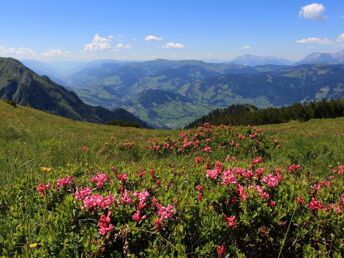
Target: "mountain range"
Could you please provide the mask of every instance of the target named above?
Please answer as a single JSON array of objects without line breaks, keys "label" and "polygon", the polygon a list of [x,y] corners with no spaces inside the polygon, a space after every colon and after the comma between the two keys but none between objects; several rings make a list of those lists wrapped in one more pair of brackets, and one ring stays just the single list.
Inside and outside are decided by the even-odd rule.
[{"label": "mountain range", "polygon": [[40,76],[35,73],[26,67],[20,62],[11,58],[0,58],[0,97],[1,99],[14,101],[19,104],[32,107],[43,111],[77,120],[99,123],[107,123],[112,120],[131,121],[136,122],[142,127],[150,128],[147,124],[124,109],[118,109],[111,111],[101,107],[96,107],[85,104],[74,92],[67,90],[54,82],[48,76]]},{"label": "mountain range", "polygon": [[[288,105],[297,102],[303,103],[313,100],[336,98],[344,96],[344,64],[343,59],[344,51],[331,54],[312,54],[306,57],[301,61],[293,65],[282,59],[271,57],[257,57],[250,54],[233,60],[243,64],[227,63],[209,63],[197,60],[180,60],[176,61],[159,59],[150,61],[138,62],[121,62],[105,60],[87,63],[83,67],[79,66],[72,72],[59,79],[62,85],[75,92],[87,104],[95,106],[102,106],[110,110],[118,108],[124,108],[151,126],[157,128],[179,128],[217,108],[224,108],[233,104],[250,104],[260,108]],[[254,63],[262,65],[250,66]]]}]

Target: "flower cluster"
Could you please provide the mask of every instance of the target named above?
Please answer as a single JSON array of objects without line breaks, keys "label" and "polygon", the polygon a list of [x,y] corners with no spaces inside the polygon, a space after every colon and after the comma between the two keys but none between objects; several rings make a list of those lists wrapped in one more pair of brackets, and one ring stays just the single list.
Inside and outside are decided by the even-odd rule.
[{"label": "flower cluster", "polygon": [[107,174],[104,174],[99,171],[95,174],[97,175],[91,178],[92,183],[93,182],[97,182],[96,183],[97,188],[102,188],[105,182],[109,182],[109,178]]}]

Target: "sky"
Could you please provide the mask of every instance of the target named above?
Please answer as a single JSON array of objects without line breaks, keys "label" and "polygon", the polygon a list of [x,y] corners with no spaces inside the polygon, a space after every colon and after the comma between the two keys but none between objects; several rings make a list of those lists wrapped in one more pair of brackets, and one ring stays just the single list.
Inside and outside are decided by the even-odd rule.
[{"label": "sky", "polygon": [[9,56],[21,59],[32,59],[44,61],[92,60],[103,59],[130,60],[147,60],[159,58],[174,59],[230,60],[239,55],[247,54],[276,56],[296,61],[313,52],[340,52],[344,46],[344,0],[311,1],[293,0],[176,0],[172,1],[156,0],[0,0],[0,56]]}]

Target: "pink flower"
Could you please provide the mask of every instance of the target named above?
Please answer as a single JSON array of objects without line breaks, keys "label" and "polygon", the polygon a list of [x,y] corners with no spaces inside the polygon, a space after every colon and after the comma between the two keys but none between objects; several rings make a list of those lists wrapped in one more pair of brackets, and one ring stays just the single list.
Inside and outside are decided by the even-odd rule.
[{"label": "pink flower", "polygon": [[174,213],[174,207],[171,205],[166,206],[168,207],[164,207],[160,204],[157,205],[158,212],[157,212],[159,216],[161,221],[165,219],[168,219],[173,217]]},{"label": "pink flower", "polygon": [[344,194],[342,194],[340,198],[340,203],[343,208],[344,208]]},{"label": "pink flower", "polygon": [[321,186],[317,184],[314,184],[313,187],[315,190],[320,190],[321,188]]},{"label": "pink flower", "polygon": [[204,187],[201,185],[197,185],[196,188],[198,192],[202,192]]},{"label": "pink flower", "polygon": [[222,175],[222,184],[226,185],[227,187],[230,184],[237,184],[237,175],[236,175],[230,170],[225,170],[223,174]]},{"label": "pink flower", "polygon": [[115,198],[111,195],[104,197],[98,194],[96,194],[88,196],[84,199],[82,209],[89,208],[91,209],[100,207],[105,210],[109,208],[115,200]]},{"label": "pink flower", "polygon": [[299,196],[296,198],[296,199],[299,204],[302,204],[304,200],[305,199]]},{"label": "pink flower", "polygon": [[92,189],[89,187],[85,187],[85,188],[77,190],[74,194],[75,199],[82,200],[83,200],[87,197],[91,195],[92,195]]},{"label": "pink flower", "polygon": [[338,170],[333,170],[333,172],[339,174],[343,174],[344,172],[344,165],[339,165],[338,168]]},{"label": "pink flower", "polygon": [[96,174],[96,176],[92,177],[91,180],[92,182],[96,182],[97,189],[98,188],[102,188],[104,183],[109,181],[109,178],[107,174],[102,174],[102,173],[98,171]]},{"label": "pink flower", "polygon": [[148,201],[148,199],[150,195],[148,191],[146,190],[145,190],[141,192],[135,192],[133,195],[139,199],[141,201],[145,202],[147,199]]},{"label": "pink flower", "polygon": [[225,249],[224,245],[218,245],[217,248],[218,258],[223,258],[226,252],[226,247]]},{"label": "pink flower", "polygon": [[198,193],[197,199],[200,200],[204,199],[203,198],[203,194],[202,193]]},{"label": "pink flower", "polygon": [[268,175],[263,177],[261,181],[267,185],[269,187],[276,187],[282,179],[280,175],[274,176],[276,175],[270,174]]},{"label": "pink flower", "polygon": [[70,176],[66,176],[65,178],[59,179],[57,180],[56,187],[57,191],[60,187],[65,187],[71,184],[71,181],[72,177]]},{"label": "pink flower", "polygon": [[132,217],[132,218],[134,221],[138,221],[146,219],[147,217],[146,215],[142,216],[141,217],[141,212],[142,211],[138,210],[136,212]]},{"label": "pink flower", "polygon": [[109,223],[111,222],[110,215],[111,217],[111,212],[108,212],[107,216],[106,217],[103,213],[101,216],[100,220],[98,224],[99,229],[98,229],[100,234],[103,235],[107,234],[110,231],[115,227],[111,224]]},{"label": "pink flower", "polygon": [[226,223],[229,227],[233,227],[237,225],[237,221],[235,219],[236,217],[234,215],[229,217],[228,218],[225,214],[224,216]]},{"label": "pink flower", "polygon": [[202,150],[205,152],[211,152],[211,150],[212,152],[211,147],[207,146]]},{"label": "pink flower", "polygon": [[263,162],[263,158],[261,157],[259,157],[255,159],[252,161],[252,164],[257,164]]},{"label": "pink flower", "polygon": [[130,195],[130,191],[126,190],[125,189],[124,193],[121,194],[120,199],[123,205],[124,204],[131,204],[132,202],[131,196]]},{"label": "pink flower", "polygon": [[45,195],[47,193],[47,189],[51,188],[52,185],[49,183],[45,185],[43,184],[39,184],[36,189],[39,193],[41,195]]},{"label": "pink flower", "polygon": [[237,190],[239,193],[240,199],[243,200],[247,199],[249,196],[247,192],[246,194],[244,187],[242,185],[238,184],[237,186]]},{"label": "pink flower", "polygon": [[206,172],[206,176],[211,178],[213,179],[217,179],[218,175],[221,173],[221,170],[217,169],[213,170],[209,170]]},{"label": "pink flower", "polygon": [[311,210],[315,210],[319,209],[323,210],[327,210],[328,209],[317,200],[314,198],[313,197],[310,203],[309,202],[309,207]]},{"label": "pink flower", "polygon": [[276,206],[276,202],[271,200],[270,200],[268,204],[271,208],[275,207]]},{"label": "pink flower", "polygon": [[141,177],[146,174],[146,171],[141,171],[141,170],[137,172],[138,176]]},{"label": "pink flower", "polygon": [[85,146],[83,146],[82,149],[84,151],[88,151],[89,149],[89,147]]},{"label": "pink flower", "polygon": [[297,164],[297,165],[292,164],[292,165],[289,166],[287,170],[289,171],[287,172],[291,172],[298,171],[301,167],[301,166]]},{"label": "pink flower", "polygon": [[126,174],[119,174],[116,176],[118,180],[119,180],[124,184],[125,184],[128,178],[128,175]]}]

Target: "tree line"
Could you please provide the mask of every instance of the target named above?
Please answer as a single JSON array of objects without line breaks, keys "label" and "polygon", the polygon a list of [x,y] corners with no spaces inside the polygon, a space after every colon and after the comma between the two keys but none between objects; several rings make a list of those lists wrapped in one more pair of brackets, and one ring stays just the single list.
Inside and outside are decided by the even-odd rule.
[{"label": "tree line", "polygon": [[333,100],[312,101],[305,104],[296,103],[290,106],[266,108],[267,109],[258,109],[254,106],[250,105],[233,105],[227,108],[221,109],[217,109],[200,118],[189,124],[186,128],[191,128],[199,126],[207,122],[213,124],[218,125],[222,124],[227,125],[254,125],[273,124],[284,123],[292,120],[305,121],[316,118],[332,118],[344,116],[344,98]]}]

